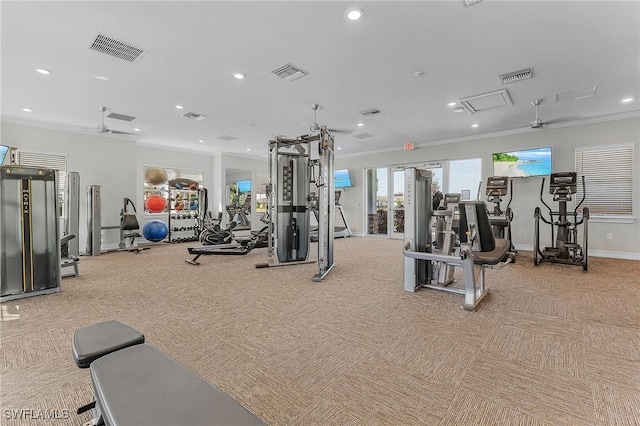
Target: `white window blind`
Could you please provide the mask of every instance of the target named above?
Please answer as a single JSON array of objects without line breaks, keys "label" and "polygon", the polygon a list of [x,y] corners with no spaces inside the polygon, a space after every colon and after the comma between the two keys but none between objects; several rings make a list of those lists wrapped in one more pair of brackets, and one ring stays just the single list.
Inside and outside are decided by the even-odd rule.
[{"label": "white window blind", "polygon": [[[590,215],[629,216],[633,214],[634,184],[634,145],[626,145],[623,146],[576,149],[575,154],[575,165],[577,174],[585,176],[586,196],[582,207],[589,207]],[[579,182],[576,197],[577,202],[582,199],[583,191],[581,183]]]},{"label": "white window blind", "polygon": [[18,151],[18,165],[51,169],[55,169],[59,171],[59,180],[58,185],[59,191],[64,192],[67,172],[67,157],[63,155],[37,153],[21,151]]}]

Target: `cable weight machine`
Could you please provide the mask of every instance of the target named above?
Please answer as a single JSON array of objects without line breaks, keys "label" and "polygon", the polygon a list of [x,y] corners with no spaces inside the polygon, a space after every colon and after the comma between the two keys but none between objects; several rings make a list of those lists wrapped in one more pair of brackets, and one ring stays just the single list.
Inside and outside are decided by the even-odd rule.
[{"label": "cable weight machine", "polygon": [[[559,172],[550,174],[549,193],[553,195],[553,201],[558,203],[558,211],[554,211],[544,202],[543,197],[545,178],[542,179],[540,194],[540,199],[549,211],[549,221],[543,216],[540,207],[536,207],[534,215],[535,219],[534,238],[534,265],[538,266],[543,262],[548,262],[582,266],[585,272],[588,268],[588,258],[587,254],[589,209],[585,206],[582,210],[581,218],[579,219],[578,209],[583,203],[586,196],[585,179],[582,175],[582,185],[583,193],[581,201],[576,205],[573,212],[567,212],[567,202],[572,200],[572,195],[577,192],[577,172]],[[552,246],[541,249],[540,244],[539,226],[540,220],[551,226],[551,236]],[[578,225],[584,225],[582,247],[577,241]]]},{"label": "cable weight machine", "polygon": [[[308,257],[311,246],[310,211],[317,208],[318,214],[318,273],[313,276],[313,281],[319,282],[323,280],[334,266],[333,254],[335,189],[334,184],[334,138],[323,125],[318,134],[305,135],[292,138],[277,137],[269,141],[269,182],[267,186],[268,209],[270,221],[268,243],[268,262],[255,265],[259,268],[309,263]],[[310,193],[310,184],[315,184],[317,191],[316,196]],[[314,145],[317,145],[317,159],[313,153]]]}]

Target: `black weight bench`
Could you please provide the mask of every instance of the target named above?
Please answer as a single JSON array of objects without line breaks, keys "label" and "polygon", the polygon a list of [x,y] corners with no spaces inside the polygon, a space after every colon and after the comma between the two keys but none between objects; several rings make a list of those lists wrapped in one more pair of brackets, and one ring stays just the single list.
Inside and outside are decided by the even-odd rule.
[{"label": "black weight bench", "polygon": [[88,424],[99,425],[152,425],[157,426],[194,425],[265,425],[262,421],[233,399],[213,386],[178,362],[151,345],[144,343],[144,336],[130,327],[116,321],[108,321],[77,330],[73,339],[73,355],[77,365],[82,368],[89,368],[94,391],[95,401],[77,410],[79,414],[93,408],[94,419]]}]

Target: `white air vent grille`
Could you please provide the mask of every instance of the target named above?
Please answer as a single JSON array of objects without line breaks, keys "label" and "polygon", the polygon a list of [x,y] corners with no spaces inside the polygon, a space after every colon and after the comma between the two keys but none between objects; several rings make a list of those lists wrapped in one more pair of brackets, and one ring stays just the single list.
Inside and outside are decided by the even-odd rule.
[{"label": "white air vent grille", "polygon": [[309,73],[296,66],[289,63],[286,64],[281,66],[271,71],[274,74],[279,77],[288,81],[294,81],[307,75]]},{"label": "white air vent grille", "polygon": [[129,43],[124,42],[100,33],[96,33],[95,37],[92,40],[89,47],[92,50],[134,63],[138,62],[147,52],[140,48]]},{"label": "white air vent grille", "polygon": [[186,118],[188,118],[194,120],[202,120],[207,117],[205,116],[204,115],[192,112],[188,112],[181,115]]},{"label": "white air vent grille", "polygon": [[511,83],[518,81],[532,78],[534,76],[533,72],[533,68],[528,68],[520,70],[503,74],[498,76],[502,84],[506,84]]},{"label": "white air vent grille", "polygon": [[136,117],[126,115],[113,112],[106,116],[109,118],[121,120],[126,121],[133,121]]},{"label": "white air vent grille", "polygon": [[366,116],[372,116],[377,115],[383,113],[380,110],[373,108],[365,110],[359,112],[363,115]]},{"label": "white air vent grille", "polygon": [[237,139],[237,138],[232,136],[226,135],[221,135],[216,138],[222,140],[226,141],[229,141]]},{"label": "white air vent grille", "polygon": [[373,137],[375,135],[373,135],[366,133],[360,133],[362,134],[353,135],[353,137],[360,139],[364,139]]},{"label": "white air vent grille", "polygon": [[594,87],[572,91],[560,93],[555,95],[556,102],[571,101],[576,100],[587,98],[596,95],[597,86],[592,86]]},{"label": "white air vent grille", "polygon": [[503,89],[498,91],[482,94],[460,99],[459,103],[469,112],[473,114],[480,111],[497,108],[512,106],[513,104],[506,89]]},{"label": "white air vent grille", "polygon": [[483,0],[461,0],[465,8],[466,7],[472,6],[474,5],[482,1]]}]

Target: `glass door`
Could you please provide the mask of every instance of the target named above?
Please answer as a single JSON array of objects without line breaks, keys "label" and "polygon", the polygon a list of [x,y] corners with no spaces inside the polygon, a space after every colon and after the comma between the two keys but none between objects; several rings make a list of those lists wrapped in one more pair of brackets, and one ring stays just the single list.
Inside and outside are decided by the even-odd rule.
[{"label": "glass door", "polygon": [[388,181],[387,177],[388,169],[386,168],[374,168],[365,170],[366,194],[366,207],[367,235],[388,235],[388,202],[389,198]]},{"label": "glass door", "polygon": [[389,215],[388,229],[390,229],[389,237],[401,239],[404,238],[404,187],[404,169],[396,168],[392,168],[390,171],[391,178],[389,184],[389,190],[393,195],[393,203],[389,205],[392,210],[392,214]]}]

